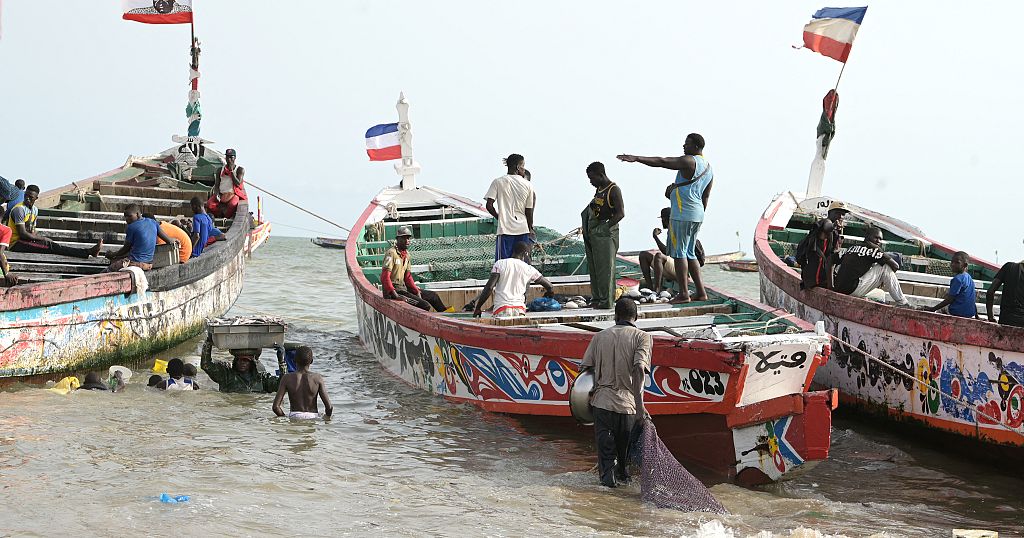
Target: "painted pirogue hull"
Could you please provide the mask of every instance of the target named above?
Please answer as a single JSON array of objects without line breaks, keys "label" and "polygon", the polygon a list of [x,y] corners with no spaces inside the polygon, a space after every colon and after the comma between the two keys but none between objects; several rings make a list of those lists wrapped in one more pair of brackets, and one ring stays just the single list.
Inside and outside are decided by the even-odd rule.
[{"label": "painted pirogue hull", "polygon": [[[697,464],[722,477],[745,485],[764,484],[809,468],[828,456],[835,392],[804,393],[815,370],[826,361],[825,338],[803,333],[765,337],[758,346],[730,343],[655,337],[653,367],[644,398],[668,447],[684,462]],[[455,402],[470,403],[489,411],[525,415],[561,416],[571,423],[568,394],[592,334],[563,332],[540,328],[492,326],[424,312],[399,301],[384,300],[378,288],[367,280],[357,260],[358,236],[377,204],[371,204],[353,228],[346,251],[348,271],[354,288],[361,343],[376,356],[386,370],[413,386]]]},{"label": "painted pirogue hull", "polygon": [[[998,461],[1012,473],[1022,474],[1024,457],[1024,384],[1024,330],[976,320],[898,308],[818,288],[810,291],[800,291],[800,275],[781,261],[769,245],[769,231],[785,225],[796,207],[794,195],[785,194],[774,200],[762,216],[755,233],[755,252],[761,272],[760,290],[762,302],[794,313],[808,322],[823,321],[829,334],[885,362],[884,366],[840,345],[833,345],[832,360],[817,371],[816,384],[840,389],[843,402],[889,421],[922,427],[916,431],[936,433],[943,448],[966,448],[974,457]],[[956,250],[926,238],[919,229],[883,215],[855,207],[855,214],[908,238],[924,239],[930,247],[951,254]],[[972,262],[996,270],[989,263],[972,258]]]},{"label": "painted pirogue hull", "polygon": [[272,224],[268,221],[259,223],[250,231],[247,247],[247,250],[250,254],[259,248],[269,240],[271,233]]},{"label": "painted pirogue hull", "polygon": [[[233,220],[225,241],[218,242],[199,258],[146,272],[142,278],[128,271],[98,274],[0,289],[0,381],[51,376],[146,357],[149,353],[171,347],[201,332],[205,318],[225,314],[241,292],[244,274],[248,219]],[[44,208],[48,200],[59,199],[63,192],[77,190],[75,185],[43,193],[39,203]],[[78,186],[122,172],[118,169],[82,182]],[[238,215],[247,215],[247,205],[243,201],[238,208]]]}]

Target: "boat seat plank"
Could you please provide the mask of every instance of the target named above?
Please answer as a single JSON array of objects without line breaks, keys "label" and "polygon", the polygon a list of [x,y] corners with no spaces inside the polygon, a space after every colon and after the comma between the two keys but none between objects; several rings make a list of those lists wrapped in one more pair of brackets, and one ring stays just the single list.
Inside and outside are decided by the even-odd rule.
[{"label": "boat seat plank", "polygon": [[84,259],[53,254],[11,252],[9,251],[5,253],[9,262],[33,263],[46,264],[75,265],[102,266],[108,265],[109,261],[101,257]]},{"label": "boat seat plank", "polygon": [[104,242],[111,243],[123,244],[125,239],[125,233],[118,233],[114,231],[86,230],[77,230],[46,228],[37,228],[37,233],[48,238],[62,243],[70,241],[81,242],[95,242],[102,238]]},{"label": "boat seat plank", "polygon": [[[10,267],[12,271],[20,275],[27,273],[59,273],[81,275],[95,274],[103,271],[107,263],[99,264],[28,263],[24,262],[10,262]],[[101,257],[100,260],[106,260]]]},{"label": "boat seat plank", "polygon": [[135,197],[139,197],[143,198],[182,201],[189,201],[193,197],[199,195],[198,191],[192,190],[185,191],[177,189],[154,187],[132,186],[120,184],[104,184],[99,187],[99,194],[104,195]]}]

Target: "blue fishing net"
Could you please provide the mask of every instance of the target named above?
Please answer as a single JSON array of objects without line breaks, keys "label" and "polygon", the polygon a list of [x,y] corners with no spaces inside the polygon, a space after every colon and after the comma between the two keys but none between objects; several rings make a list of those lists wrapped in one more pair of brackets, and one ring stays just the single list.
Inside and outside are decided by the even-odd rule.
[{"label": "blue fishing net", "polygon": [[661,440],[652,421],[648,419],[642,419],[637,421],[632,432],[628,460],[635,467],[631,474],[639,479],[642,499],[660,508],[672,508],[688,512],[707,512],[723,514],[729,513],[724,506],[713,496],[705,485],[682,466]]}]

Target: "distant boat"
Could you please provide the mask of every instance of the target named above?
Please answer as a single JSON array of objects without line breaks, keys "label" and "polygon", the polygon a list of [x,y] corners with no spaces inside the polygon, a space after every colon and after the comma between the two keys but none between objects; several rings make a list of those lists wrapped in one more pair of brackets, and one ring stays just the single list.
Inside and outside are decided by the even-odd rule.
[{"label": "distant boat", "polygon": [[734,260],[732,261],[727,261],[721,264],[721,268],[726,271],[745,272],[758,272],[758,262],[755,260]]},{"label": "distant boat", "polygon": [[310,240],[315,244],[321,247],[333,249],[345,249],[345,245],[348,239],[340,238],[317,237]]},{"label": "distant boat", "polygon": [[710,255],[705,257],[705,264],[719,264],[736,260],[740,260],[746,256],[746,253],[742,251],[735,251],[726,253]]}]

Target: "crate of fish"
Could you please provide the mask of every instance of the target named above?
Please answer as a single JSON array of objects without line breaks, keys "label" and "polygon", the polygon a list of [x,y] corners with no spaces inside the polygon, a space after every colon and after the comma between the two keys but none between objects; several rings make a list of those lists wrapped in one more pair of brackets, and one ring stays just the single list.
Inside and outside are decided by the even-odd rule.
[{"label": "crate of fish", "polygon": [[219,318],[207,319],[207,325],[215,346],[221,349],[256,349],[272,347],[276,343],[283,343],[286,330],[284,322],[279,318],[260,316],[253,316],[249,317]]}]

